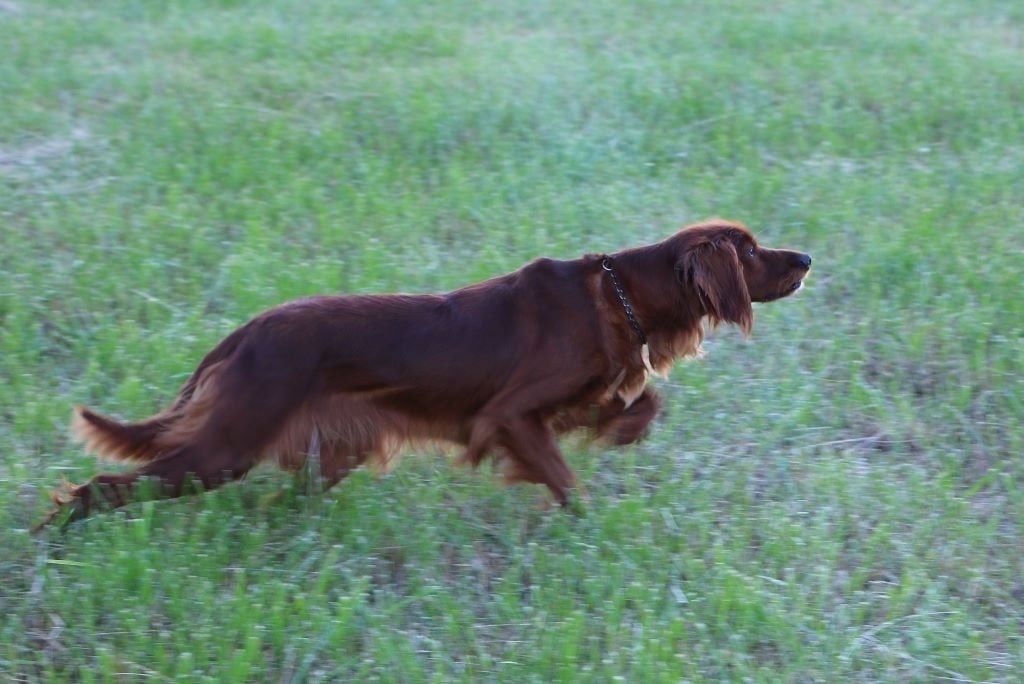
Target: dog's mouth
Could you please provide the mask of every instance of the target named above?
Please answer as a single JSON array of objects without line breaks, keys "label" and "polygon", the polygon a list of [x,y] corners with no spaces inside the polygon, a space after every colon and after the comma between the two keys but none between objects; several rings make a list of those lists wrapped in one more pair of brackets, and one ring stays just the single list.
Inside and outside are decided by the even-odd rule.
[{"label": "dog's mouth", "polygon": [[805,273],[799,276],[796,280],[784,288],[779,296],[781,298],[791,295],[803,288],[805,279],[807,274]]},{"label": "dog's mouth", "polygon": [[759,303],[770,302],[791,296],[803,288],[810,269],[802,271],[788,274],[784,277],[780,279],[781,282],[774,283],[772,289],[757,294],[751,293],[751,300]]}]

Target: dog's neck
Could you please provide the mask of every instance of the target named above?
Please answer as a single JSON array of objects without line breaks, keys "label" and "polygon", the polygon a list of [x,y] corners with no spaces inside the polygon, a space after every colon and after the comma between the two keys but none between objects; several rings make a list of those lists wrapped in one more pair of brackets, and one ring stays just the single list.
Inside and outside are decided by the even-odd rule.
[{"label": "dog's neck", "polygon": [[[623,293],[632,308],[633,316],[646,337],[649,348],[650,372],[666,377],[676,359],[700,355],[704,331],[703,319],[706,314],[705,305],[689,284],[679,282],[675,270],[675,263],[655,244],[614,253],[610,256],[616,278]],[[631,367],[643,362],[640,353],[641,342],[632,330],[622,303],[609,274],[604,272],[602,291],[608,310],[613,311],[630,332],[630,339],[638,351],[629,355]]]}]

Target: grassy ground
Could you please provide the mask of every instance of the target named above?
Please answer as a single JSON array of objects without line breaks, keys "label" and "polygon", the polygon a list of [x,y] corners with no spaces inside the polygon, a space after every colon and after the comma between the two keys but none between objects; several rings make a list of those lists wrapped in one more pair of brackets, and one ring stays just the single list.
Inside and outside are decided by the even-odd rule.
[{"label": "grassy ground", "polygon": [[[1024,8],[994,0],[815,2],[390,2],[15,2],[0,2],[0,626],[0,679],[19,681],[205,680],[210,681],[680,681],[1024,680],[1024,426],[1024,312],[1019,288],[1024,259]],[[387,479],[358,474],[321,498],[269,469],[205,498],[134,506],[37,539],[27,533],[61,475],[83,480],[99,468],[66,437],[71,404],[82,402],[127,419],[147,416],[165,403],[209,347],[254,312],[306,293],[442,290],[515,268],[536,255],[568,257],[663,238],[683,223],[713,215],[746,220],[768,244],[801,248],[815,255],[810,286],[796,298],[758,309],[753,341],[725,329],[711,336],[706,360],[681,365],[661,388],[668,407],[648,442],[619,452],[567,450],[592,498],[581,515],[542,510],[537,489],[500,487],[490,473],[454,470],[436,456],[412,457]]]}]

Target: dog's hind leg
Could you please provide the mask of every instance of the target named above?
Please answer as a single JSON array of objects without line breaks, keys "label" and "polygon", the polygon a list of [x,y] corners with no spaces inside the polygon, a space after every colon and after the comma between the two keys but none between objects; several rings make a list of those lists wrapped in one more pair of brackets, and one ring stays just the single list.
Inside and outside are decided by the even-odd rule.
[{"label": "dog's hind leg", "polygon": [[149,482],[151,486],[147,498],[174,498],[187,494],[208,491],[245,475],[255,463],[254,458],[241,458],[228,454],[211,454],[199,448],[189,446],[168,453],[136,470],[121,474],[98,474],[84,484],[66,486],[64,491],[52,495],[57,507],[39,527],[40,528],[66,511],[68,515],[63,524],[86,517],[92,513],[122,507],[135,500],[140,481]]},{"label": "dog's hind leg", "polygon": [[[249,387],[244,384],[245,377],[237,377],[235,383],[222,382],[201,426],[195,434],[182,433],[179,444],[133,471],[122,474],[100,474],[82,485],[69,487],[53,496],[58,507],[43,524],[61,515],[62,511],[70,510],[70,521],[84,517],[97,510],[117,508],[131,502],[139,480],[151,481],[153,494],[158,498],[171,498],[194,492],[213,489],[245,475],[263,455],[264,450],[273,441],[299,403],[303,390],[301,375],[260,377],[258,373],[249,372]],[[173,443],[176,435],[171,434],[166,438]]]}]

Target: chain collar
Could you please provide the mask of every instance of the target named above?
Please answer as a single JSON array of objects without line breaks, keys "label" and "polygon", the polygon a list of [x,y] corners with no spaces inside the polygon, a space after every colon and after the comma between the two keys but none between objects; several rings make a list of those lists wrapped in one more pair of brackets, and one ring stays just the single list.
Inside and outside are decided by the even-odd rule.
[{"label": "chain collar", "polygon": [[613,268],[613,263],[611,257],[605,257],[601,263],[603,269],[609,274],[613,288],[624,310],[627,320],[639,339],[641,346],[641,357],[646,370],[651,373],[655,373],[650,361],[648,340],[635,315],[632,307],[625,293]]},{"label": "chain collar", "polygon": [[617,276],[613,269],[612,259],[606,256],[602,261],[602,268],[608,272],[615,292],[625,312],[628,322],[635,332],[639,340],[642,345],[647,344],[647,338],[634,314],[632,307],[622,288]]}]

